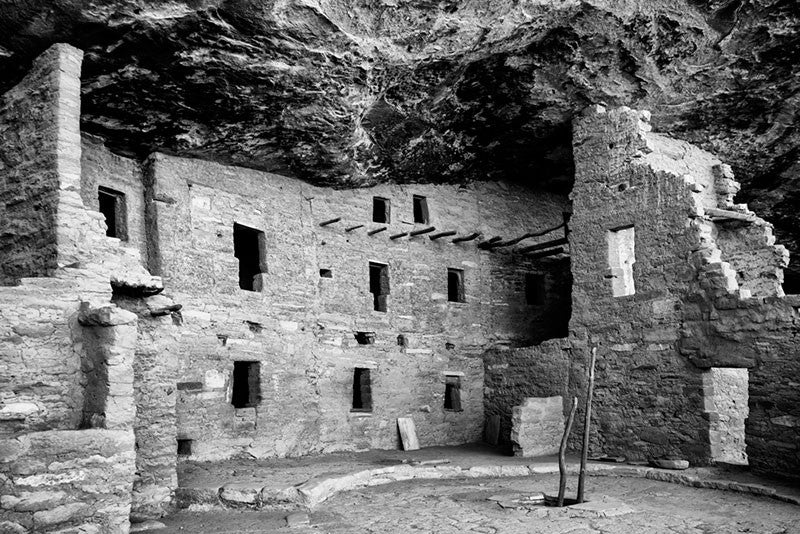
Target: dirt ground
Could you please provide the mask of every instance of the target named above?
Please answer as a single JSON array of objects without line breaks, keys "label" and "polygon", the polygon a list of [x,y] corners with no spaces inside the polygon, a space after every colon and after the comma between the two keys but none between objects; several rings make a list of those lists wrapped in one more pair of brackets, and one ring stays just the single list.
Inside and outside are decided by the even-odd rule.
[{"label": "dirt ground", "polygon": [[[555,474],[519,478],[413,481],[401,482],[346,492],[334,496],[309,513],[309,524],[288,527],[285,519],[289,512],[217,510],[204,512],[183,510],[162,520],[168,528],[150,531],[159,534],[188,533],[282,533],[286,534],[413,533],[445,534],[454,533],[513,534],[708,534],[714,533],[800,534],[800,507],[767,498],[732,492],[693,488],[640,478],[590,477],[587,481],[587,497],[597,509],[552,508],[524,503],[525,497],[538,492],[553,493],[557,488],[558,478]],[[573,479],[568,487],[568,495],[575,493]]]}]

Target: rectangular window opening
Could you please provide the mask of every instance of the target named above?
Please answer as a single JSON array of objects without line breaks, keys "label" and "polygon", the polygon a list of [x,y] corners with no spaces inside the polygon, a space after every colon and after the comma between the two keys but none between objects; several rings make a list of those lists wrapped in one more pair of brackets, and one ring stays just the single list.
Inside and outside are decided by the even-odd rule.
[{"label": "rectangular window opening", "polygon": [[253,407],[259,404],[261,399],[260,382],[260,362],[246,361],[234,361],[233,384],[231,402],[235,408],[242,408]]},{"label": "rectangular window opening", "polygon": [[415,195],[413,197],[413,211],[414,223],[427,224],[429,223],[429,215],[427,202],[427,198],[423,196]]},{"label": "rectangular window opening", "polygon": [[370,369],[366,368],[355,368],[353,378],[353,388],[352,411],[368,412],[372,412],[372,397],[371,388]]},{"label": "rectangular window opening", "polygon": [[444,409],[448,411],[462,411],[461,400],[461,376],[445,375],[445,386]]},{"label": "rectangular window opening", "polygon": [[464,276],[463,270],[460,269],[448,268],[448,301],[453,302],[465,302],[464,281],[463,274]]},{"label": "rectangular window opening", "polygon": [[127,214],[125,198],[125,193],[101,186],[98,189],[98,199],[99,211],[104,215],[107,228],[106,235],[110,237],[114,237],[123,240],[128,240],[127,223]]},{"label": "rectangular window opening", "polygon": [[612,293],[614,297],[626,296],[635,294],[635,288],[633,274],[633,265],[635,261],[635,237],[634,226],[613,230],[609,230],[607,234],[609,278],[611,279]]},{"label": "rectangular window opening", "polygon": [[545,275],[541,274],[530,273],[526,274],[525,283],[526,303],[529,305],[542,305],[545,301]]},{"label": "rectangular window opening", "polygon": [[331,269],[319,269],[319,274],[321,278],[333,278],[332,271]]},{"label": "rectangular window opening", "polygon": [[389,282],[388,265],[371,262],[369,264],[369,289],[373,296],[373,307],[374,311],[387,312],[387,298],[390,292],[389,287]]},{"label": "rectangular window opening", "polygon": [[382,223],[390,223],[390,200],[382,197],[373,197],[373,222]]},{"label": "rectangular window opening", "polygon": [[178,438],[177,441],[177,452],[178,456],[190,456],[192,453],[192,444],[193,440],[189,439],[182,439]]},{"label": "rectangular window opening", "polygon": [[262,273],[266,272],[265,253],[265,235],[262,231],[234,223],[234,255],[239,261],[239,287],[244,290],[251,291],[260,291],[260,278],[257,282],[256,277]]}]

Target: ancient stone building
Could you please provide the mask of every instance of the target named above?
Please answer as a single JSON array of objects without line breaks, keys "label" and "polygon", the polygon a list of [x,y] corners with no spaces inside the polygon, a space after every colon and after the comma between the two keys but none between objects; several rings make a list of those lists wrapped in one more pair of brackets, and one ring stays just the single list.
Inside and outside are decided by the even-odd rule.
[{"label": "ancient stone building", "polygon": [[650,132],[648,112],[590,106],[573,124],[574,185],[569,197],[500,181],[457,185],[383,185],[357,189],[322,188],[275,174],[155,153],[142,162],[116,155],[80,130],[80,50],[55,44],[38,59],[25,79],[0,99],[0,260],[0,522],[9,529],[42,531],[82,526],[84,532],[126,532],[130,515],[159,516],[171,508],[180,459],[265,458],[398,447],[397,417],[412,417],[422,446],[480,442],[487,420],[499,421],[501,445],[511,449],[511,411],[531,397],[583,398],[590,350],[599,353],[592,451],[641,459],[680,457],[697,464],[747,461],[756,470],[788,475],[800,469],[800,355],[795,343],[800,299],[784,295],[780,284],[789,253],[774,241],[771,225],[734,200],[738,187],[727,165],[692,145]]}]

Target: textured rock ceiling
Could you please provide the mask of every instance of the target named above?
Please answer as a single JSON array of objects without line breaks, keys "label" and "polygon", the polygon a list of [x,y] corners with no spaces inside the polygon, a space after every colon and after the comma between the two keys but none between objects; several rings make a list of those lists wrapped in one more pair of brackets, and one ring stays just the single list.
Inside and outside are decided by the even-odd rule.
[{"label": "textured rock ceiling", "polygon": [[742,197],[778,226],[780,238],[796,252],[800,247],[800,136],[798,116],[800,108],[800,2],[796,0],[461,0],[192,0],[176,1],[114,0],[0,0],[0,90],[5,90],[20,78],[32,58],[54,41],[67,41],[85,50],[83,93],[83,130],[102,136],[118,152],[142,155],[154,149],[214,159],[294,175],[319,184],[357,185],[383,181],[454,181],[507,178],[550,189],[568,190],[571,178],[570,117],[589,103],[650,108],[655,128],[700,145],[731,163],[744,186]]}]

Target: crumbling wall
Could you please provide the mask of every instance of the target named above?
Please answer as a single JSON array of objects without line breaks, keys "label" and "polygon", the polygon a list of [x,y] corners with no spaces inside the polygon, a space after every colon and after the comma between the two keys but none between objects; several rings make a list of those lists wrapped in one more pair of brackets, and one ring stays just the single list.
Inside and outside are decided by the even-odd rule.
[{"label": "crumbling wall", "polygon": [[0,476],[5,477],[0,498],[0,532],[46,532],[127,533],[129,528],[130,496],[134,467],[134,449],[132,430],[87,429],[87,430],[32,432],[17,437],[0,440]]},{"label": "crumbling wall", "polygon": [[[483,366],[480,356],[486,346],[526,344],[548,336],[534,325],[550,324],[556,308],[565,320],[569,310],[556,269],[542,271],[556,289],[542,305],[527,304],[524,276],[541,268],[541,263],[503,250],[491,252],[476,248],[476,241],[452,244],[453,237],[431,240],[432,232],[418,236],[398,235],[428,226],[412,223],[412,194],[427,196],[430,224],[437,232],[455,230],[461,236],[475,232],[509,239],[562,224],[565,199],[495,184],[461,188],[450,186],[386,186],[354,191],[338,191],[313,187],[293,179],[200,161],[156,155],[150,161],[147,209],[151,259],[181,304],[183,343],[179,348],[178,438],[192,440],[192,456],[208,458],[244,451],[257,456],[279,456],[397,446],[396,417],[413,416],[422,446],[480,440],[483,424]],[[262,273],[256,277],[257,291],[240,290],[233,238],[234,222],[263,232]],[[231,405],[233,362],[259,362],[261,400],[253,406],[235,408]],[[386,313],[374,311],[369,281],[369,262],[388,265],[389,278]],[[370,369],[372,412],[352,409],[354,368]],[[463,269],[465,302],[448,302],[448,268]],[[461,410],[444,408],[447,375],[460,380]],[[372,222],[372,196],[391,200],[391,223]],[[358,344],[358,332],[371,333],[372,344]],[[552,235],[526,241],[522,245],[553,239]],[[366,232],[385,226],[386,230],[371,236]],[[324,227],[321,222],[342,218]]]},{"label": "crumbling wall", "polygon": [[0,283],[7,285],[15,284],[22,277],[46,276],[55,269],[57,262],[56,222],[59,184],[58,153],[59,138],[63,133],[58,117],[60,92],[63,88],[61,68],[69,70],[80,69],[80,52],[61,47],[51,47],[34,62],[28,75],[16,86],[0,97],[0,207]]},{"label": "crumbling wall", "polygon": [[[698,462],[709,461],[708,422],[702,417],[703,395],[701,371],[679,354],[682,302],[688,286],[696,276],[687,260],[695,242],[688,217],[696,210],[695,188],[702,196],[714,196],[704,186],[712,182],[712,165],[719,161],[690,145],[649,133],[649,115],[624,108],[612,111],[592,107],[575,123],[573,143],[576,165],[570,244],[574,280],[572,330],[585,334],[598,351],[597,378],[595,393],[595,421],[600,439],[597,445],[604,452],[639,459],[676,455]],[[633,290],[615,297],[613,279],[618,273],[609,267],[607,244],[610,232],[633,227],[635,261],[631,263]]]}]

